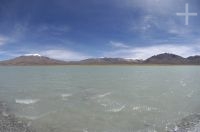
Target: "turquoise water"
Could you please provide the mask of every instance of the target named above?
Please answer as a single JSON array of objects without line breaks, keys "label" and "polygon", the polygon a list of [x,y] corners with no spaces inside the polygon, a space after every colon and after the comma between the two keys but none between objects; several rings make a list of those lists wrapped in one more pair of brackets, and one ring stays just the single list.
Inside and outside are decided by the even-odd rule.
[{"label": "turquoise water", "polygon": [[39,132],[149,132],[154,131],[163,132],[183,118],[192,113],[200,113],[200,87],[200,67],[196,66],[47,66],[29,67],[0,67],[0,100],[8,103],[13,113],[20,117],[27,118],[35,129]]}]

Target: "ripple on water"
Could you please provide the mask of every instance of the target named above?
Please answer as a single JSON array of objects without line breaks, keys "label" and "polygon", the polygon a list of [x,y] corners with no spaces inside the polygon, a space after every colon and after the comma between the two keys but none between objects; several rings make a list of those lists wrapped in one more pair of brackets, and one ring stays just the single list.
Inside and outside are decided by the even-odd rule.
[{"label": "ripple on water", "polygon": [[27,105],[34,104],[40,101],[39,99],[17,99],[14,101],[18,104],[22,104]]},{"label": "ripple on water", "polygon": [[71,94],[67,93],[65,94],[61,94],[62,100],[67,100],[68,98],[69,97],[73,95]]}]

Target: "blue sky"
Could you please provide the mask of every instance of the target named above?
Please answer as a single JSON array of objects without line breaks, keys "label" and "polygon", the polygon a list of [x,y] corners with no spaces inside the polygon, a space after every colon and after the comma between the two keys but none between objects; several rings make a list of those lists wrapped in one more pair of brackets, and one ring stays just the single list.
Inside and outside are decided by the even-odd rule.
[{"label": "blue sky", "polygon": [[[92,57],[118,57],[136,59],[145,59],[153,55],[166,52],[181,55],[185,57],[192,55],[200,55],[200,1],[198,0],[0,0],[0,60],[3,60],[26,54],[39,54],[57,59],[66,60],[79,60]],[[189,25],[185,26],[185,17],[176,16],[176,12],[185,12],[185,3],[189,3],[189,11],[198,13],[198,16],[189,17]]]}]

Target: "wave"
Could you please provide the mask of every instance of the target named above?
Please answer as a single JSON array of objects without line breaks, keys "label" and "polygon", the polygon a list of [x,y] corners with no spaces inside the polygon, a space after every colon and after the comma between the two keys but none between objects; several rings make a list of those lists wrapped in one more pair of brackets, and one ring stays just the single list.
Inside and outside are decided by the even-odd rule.
[{"label": "wave", "polygon": [[125,107],[125,105],[119,108],[116,108],[108,110],[108,112],[116,112],[114,113],[122,111]]},{"label": "wave", "polygon": [[64,100],[68,99],[66,98],[72,96],[72,94],[61,94],[62,99]]},{"label": "wave", "polygon": [[185,96],[189,97],[187,98],[191,98],[193,96],[194,92],[193,90]]},{"label": "wave", "polygon": [[29,120],[36,120],[42,118],[51,114],[54,114],[58,112],[56,111],[51,111],[43,114],[37,115],[39,116],[35,116],[21,115],[16,115],[21,118],[25,118]]},{"label": "wave", "polygon": [[99,97],[97,98],[101,98],[111,95],[111,92],[107,92],[109,93],[105,93],[97,96]]},{"label": "wave", "polygon": [[187,85],[185,81],[183,80],[181,80],[180,83],[181,86],[184,87]]},{"label": "wave", "polygon": [[131,109],[134,111],[142,112],[143,111],[158,111],[158,108],[154,107],[146,106],[135,106]]},{"label": "wave", "polygon": [[24,105],[34,104],[38,102],[40,100],[38,99],[17,99],[14,101],[18,104],[26,104]]}]

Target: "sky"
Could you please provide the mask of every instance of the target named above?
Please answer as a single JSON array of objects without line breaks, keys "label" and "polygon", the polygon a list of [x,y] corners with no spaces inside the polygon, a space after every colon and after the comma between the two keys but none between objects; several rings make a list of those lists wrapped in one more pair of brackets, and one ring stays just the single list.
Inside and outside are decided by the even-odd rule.
[{"label": "sky", "polygon": [[[88,58],[111,57],[115,58],[144,59],[156,54],[165,53],[172,53],[186,57],[196,55],[200,55],[200,0],[0,0],[0,60],[4,60],[27,54],[38,54],[56,59],[65,60],[80,60]],[[189,12],[198,13],[198,16],[193,16],[189,17],[189,25],[185,25],[185,16],[177,16],[176,13],[181,13],[185,12],[185,5],[187,2],[189,6]]]}]

